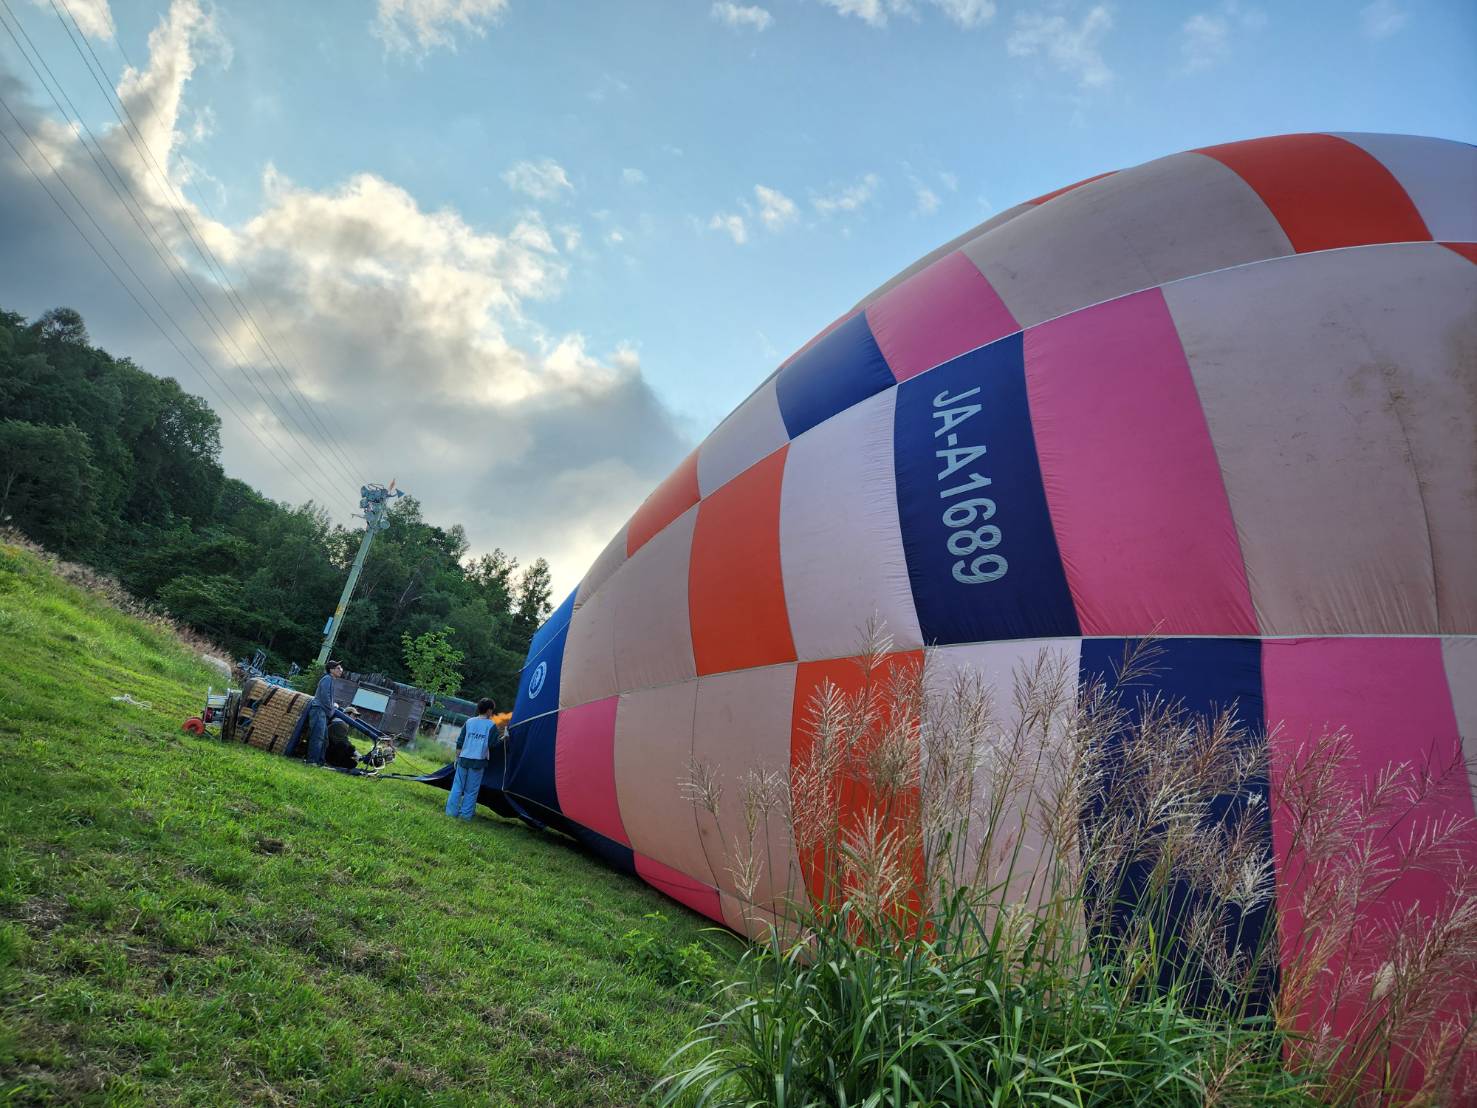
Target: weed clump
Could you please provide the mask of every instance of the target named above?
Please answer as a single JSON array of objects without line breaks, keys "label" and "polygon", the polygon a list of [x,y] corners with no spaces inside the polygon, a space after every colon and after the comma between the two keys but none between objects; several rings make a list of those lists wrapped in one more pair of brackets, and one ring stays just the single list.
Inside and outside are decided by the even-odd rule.
[{"label": "weed clump", "polygon": [[[620,937],[620,949],[623,962],[630,971],[680,995],[699,1000],[708,992],[710,982],[718,975],[719,962],[710,945],[699,939],[675,947],[665,937],[638,927],[626,930]],[[666,917],[660,912],[651,912],[642,917],[658,924],[664,923]]]}]

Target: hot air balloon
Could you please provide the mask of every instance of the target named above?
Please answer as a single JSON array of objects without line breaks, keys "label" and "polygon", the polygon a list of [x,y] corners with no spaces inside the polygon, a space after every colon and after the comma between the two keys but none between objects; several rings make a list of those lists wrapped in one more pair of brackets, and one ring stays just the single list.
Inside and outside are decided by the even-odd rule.
[{"label": "hot air balloon", "polygon": [[[806,889],[784,885],[784,865],[745,903],[714,859],[712,828],[679,791],[693,758],[709,760],[732,788],[745,766],[788,767],[803,736],[804,707],[824,681],[847,682],[859,626],[875,614],[887,623],[896,656],[976,669],[1008,693],[1012,668],[1044,648],[1061,654],[1085,677],[1107,671],[1133,637],[1159,635],[1162,689],[1196,710],[1231,704],[1267,743],[1271,776],[1285,772],[1308,736],[1342,727],[1370,779],[1392,762],[1472,759],[1477,745],[1477,148],[1398,134],[1298,134],[1206,147],[1089,179],[1008,209],[929,254],[872,293],[784,362],[652,492],[534,638],[521,679],[503,768],[493,765],[482,796],[498,810],[570,832],[607,860],[707,916],[742,931]],[[1407,873],[1364,910],[1376,916],[1445,896],[1450,873]],[[1472,817],[1472,787],[1461,773],[1413,815]],[[1275,808],[1268,821],[1281,882],[1291,881],[1292,830]],[[1279,921],[1285,958],[1295,949],[1296,921]],[[1460,854],[1477,867],[1477,842]]]}]

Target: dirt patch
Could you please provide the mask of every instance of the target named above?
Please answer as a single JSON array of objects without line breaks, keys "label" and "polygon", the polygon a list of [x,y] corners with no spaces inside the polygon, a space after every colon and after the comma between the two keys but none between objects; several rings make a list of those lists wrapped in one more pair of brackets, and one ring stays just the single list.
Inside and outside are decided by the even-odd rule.
[{"label": "dirt patch", "polygon": [[65,923],[68,916],[68,908],[64,899],[54,896],[40,896],[30,898],[23,902],[15,913],[14,918],[29,930],[43,934],[47,934],[55,930]]}]

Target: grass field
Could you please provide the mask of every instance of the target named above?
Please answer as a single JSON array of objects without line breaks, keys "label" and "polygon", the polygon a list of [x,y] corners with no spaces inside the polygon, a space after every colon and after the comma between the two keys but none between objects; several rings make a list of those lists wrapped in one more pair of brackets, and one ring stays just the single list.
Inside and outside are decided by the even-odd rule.
[{"label": "grass field", "polygon": [[590,859],[570,843],[487,815],[467,826],[442,817],[443,792],[408,782],[354,778],[178,731],[216,675],[169,636],[56,579],[33,554],[0,546],[0,1103],[235,1104],[634,1104],[705,1012],[683,977],[726,971],[735,946],[680,907]]}]

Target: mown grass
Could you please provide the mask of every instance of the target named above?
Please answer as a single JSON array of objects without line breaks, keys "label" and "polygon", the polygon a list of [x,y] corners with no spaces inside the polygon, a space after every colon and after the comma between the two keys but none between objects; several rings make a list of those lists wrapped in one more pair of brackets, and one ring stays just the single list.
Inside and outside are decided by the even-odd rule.
[{"label": "mown grass", "polygon": [[[208,685],[221,680],[171,637],[54,578],[33,555],[0,544],[0,1017],[0,1103],[221,1104],[630,1104],[642,1098],[667,1058],[702,1020],[705,1011],[682,981],[683,957],[651,958],[651,950],[680,952],[712,939],[701,920],[554,837],[485,816],[469,826],[442,817],[444,793],[408,782],[353,778],[178,731]],[[726,975],[732,947],[690,962]],[[125,693],[147,707],[111,700]]]}]

